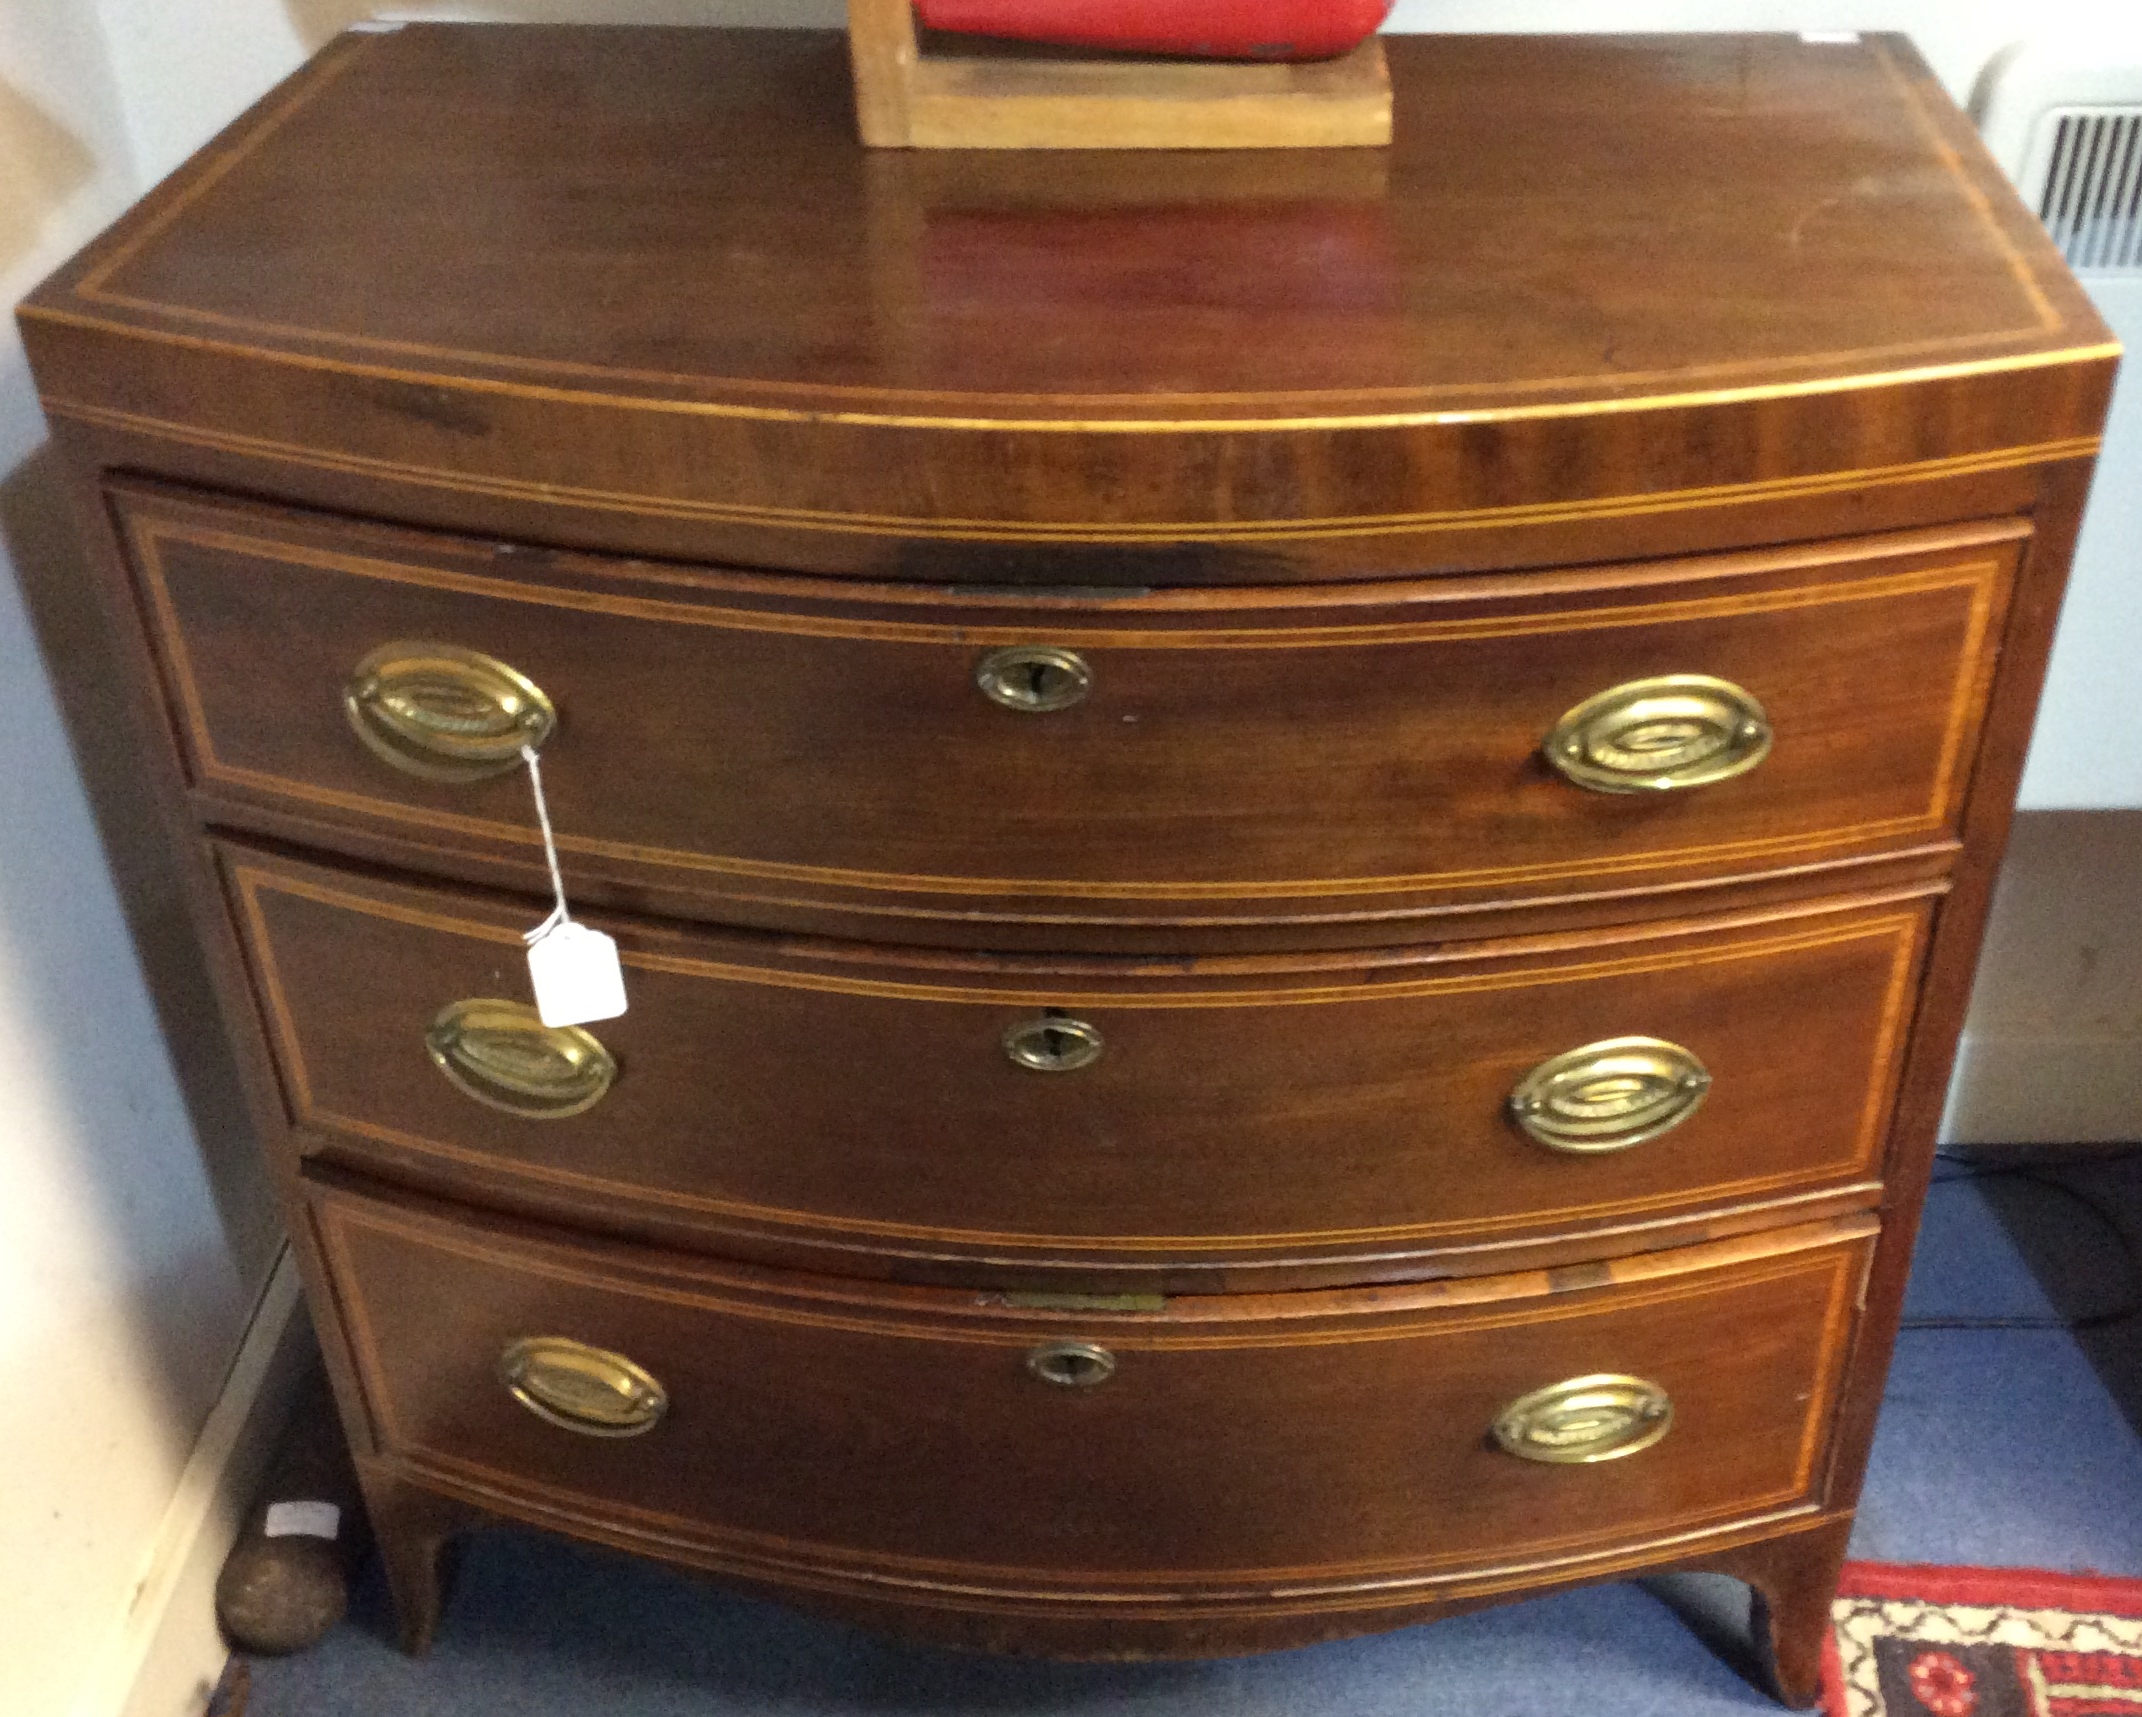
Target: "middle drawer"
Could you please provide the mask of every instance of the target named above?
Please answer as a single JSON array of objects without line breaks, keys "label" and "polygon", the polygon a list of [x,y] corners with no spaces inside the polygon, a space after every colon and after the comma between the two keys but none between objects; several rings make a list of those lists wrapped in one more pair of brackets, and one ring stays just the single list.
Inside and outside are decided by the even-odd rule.
[{"label": "middle drawer", "polygon": [[1126,1285],[1170,1290],[1463,1273],[1626,1252],[1863,1201],[1874,1186],[1930,902],[1910,895],[1595,933],[1385,953],[1163,962],[930,955],[603,919],[624,949],[630,1012],[584,1031],[546,1031],[530,1009],[520,933],[541,911],[487,894],[394,884],[228,844],[220,849],[300,1150],[443,1195],[647,1237],[857,1273]]}]

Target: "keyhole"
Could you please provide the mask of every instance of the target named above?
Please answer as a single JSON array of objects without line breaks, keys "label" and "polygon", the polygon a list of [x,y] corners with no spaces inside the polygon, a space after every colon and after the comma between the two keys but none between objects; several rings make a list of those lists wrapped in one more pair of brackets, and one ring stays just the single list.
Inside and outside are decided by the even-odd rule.
[{"label": "keyhole", "polygon": [[1003,1047],[1008,1057],[1016,1064],[1032,1071],[1067,1072],[1087,1067],[1100,1058],[1105,1043],[1097,1027],[1057,1010],[1048,1010],[1039,1018],[1014,1024],[1004,1035]]},{"label": "keyhole", "polygon": [[1114,1373],[1116,1362],[1110,1353],[1093,1343],[1052,1343],[1033,1351],[1028,1358],[1029,1369],[1044,1381],[1064,1388],[1087,1388],[1106,1382]]},{"label": "keyhole", "polygon": [[978,686],[991,700],[1004,707],[1032,714],[1064,709],[1083,700],[1091,686],[1091,673],[1082,659],[1072,652],[1048,647],[1032,646],[997,651],[984,658],[975,670]]}]

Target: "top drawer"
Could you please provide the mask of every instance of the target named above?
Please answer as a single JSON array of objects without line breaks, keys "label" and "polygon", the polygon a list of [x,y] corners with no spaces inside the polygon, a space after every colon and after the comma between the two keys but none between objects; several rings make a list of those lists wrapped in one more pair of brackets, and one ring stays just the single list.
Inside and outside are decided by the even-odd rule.
[{"label": "top drawer", "polygon": [[[1949,845],[1954,839],[2006,597],[2028,526],[2016,521],[1727,557],[1531,575],[1282,591],[966,593],[617,560],[392,530],[118,485],[112,495],[153,622],[193,781],[210,815],[337,840],[433,869],[541,872],[531,797],[507,738],[492,773],[451,761],[509,716],[498,697],[554,710],[543,771],[566,868],[589,898],[705,905],[731,920],[780,924],[828,910],[887,934],[993,933],[1016,923],[1150,929],[1354,923],[1385,939],[1399,917],[1661,889]],[[505,676],[460,666],[472,654],[512,670]]]}]

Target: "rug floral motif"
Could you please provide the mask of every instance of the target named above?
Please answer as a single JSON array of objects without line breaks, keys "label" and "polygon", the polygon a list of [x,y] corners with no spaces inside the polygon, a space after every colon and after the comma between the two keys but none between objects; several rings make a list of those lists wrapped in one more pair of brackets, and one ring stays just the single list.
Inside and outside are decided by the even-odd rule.
[{"label": "rug floral motif", "polygon": [[1922,1567],[1858,1562],[1847,1566],[1833,1613],[1834,1626],[1824,1662],[1824,1708],[1829,1717],[2142,1717],[2142,1581],[2024,1570]]}]

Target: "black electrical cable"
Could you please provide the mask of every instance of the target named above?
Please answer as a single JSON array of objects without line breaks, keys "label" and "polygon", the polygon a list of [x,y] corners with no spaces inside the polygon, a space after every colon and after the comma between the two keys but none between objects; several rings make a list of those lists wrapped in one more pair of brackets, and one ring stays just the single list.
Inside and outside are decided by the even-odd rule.
[{"label": "black electrical cable", "polygon": [[2125,1265],[2129,1286],[2125,1299],[2112,1307],[2071,1318],[2017,1317],[1918,1317],[1901,1320],[1899,1330],[2056,1331],[2073,1334],[2088,1333],[2120,1324],[2142,1312],[2142,1253],[2124,1223],[2098,1199],[2048,1171],[2062,1167],[2099,1166],[2133,1158],[2135,1150],[2106,1153],[2091,1153],[2062,1158],[2038,1158],[2027,1164],[1988,1164],[1957,1153],[1938,1150],[1935,1162],[1953,1165],[1960,1171],[1934,1177],[1931,1186],[2009,1178],[2061,1194],[2090,1213],[2111,1237]]}]

